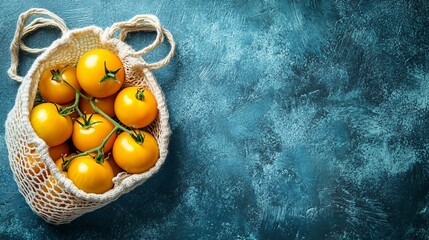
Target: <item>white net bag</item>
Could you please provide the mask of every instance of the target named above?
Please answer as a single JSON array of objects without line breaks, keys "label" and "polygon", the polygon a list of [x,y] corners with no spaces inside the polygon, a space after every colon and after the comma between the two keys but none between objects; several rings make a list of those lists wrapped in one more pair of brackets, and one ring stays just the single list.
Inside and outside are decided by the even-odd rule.
[{"label": "white net bag", "polygon": [[[12,171],[19,190],[32,210],[46,221],[53,224],[62,224],[67,223],[84,214],[102,207],[130,191],[144,182],[159,170],[166,158],[169,139],[171,133],[168,121],[169,117],[163,93],[154,76],[150,70],[157,69],[168,64],[174,54],[175,44],[172,35],[163,27],[154,15],[138,15],[128,21],[117,23],[104,30],[94,26],[78,29],[69,30],[63,20],[56,15],[44,9],[30,9],[19,16],[16,33],[11,45],[11,53],[12,63],[8,73],[12,79],[22,82],[19,88],[14,106],[9,113],[5,124],[6,132],[5,137],[9,155],[9,160]],[[66,64],[75,65],[82,54],[94,48],[105,48],[115,53],[123,62],[126,78],[123,86],[142,86],[150,90],[156,98],[158,105],[158,115],[155,121],[144,129],[153,135],[157,141],[159,148],[159,158],[154,166],[146,172],[138,174],[121,173],[113,179],[114,187],[110,190],[102,194],[87,193],[77,188],[70,179],[61,174],[49,154],[47,144],[36,135],[29,120],[29,115],[34,104],[38,89],[38,81],[44,69],[57,64]],[[62,37],[54,42],[48,48],[40,49],[29,48],[22,43],[22,38],[36,29],[47,26],[54,26],[59,28],[63,33]],[[156,31],[157,36],[154,42],[140,51],[136,51],[124,42],[127,33],[133,31]],[[18,57],[19,50],[35,53],[42,52],[24,77],[17,75]],[[168,41],[172,49],[162,61],[149,64],[141,57],[164,42],[164,36]],[[34,15],[44,16],[36,18],[27,25],[28,19]]]}]

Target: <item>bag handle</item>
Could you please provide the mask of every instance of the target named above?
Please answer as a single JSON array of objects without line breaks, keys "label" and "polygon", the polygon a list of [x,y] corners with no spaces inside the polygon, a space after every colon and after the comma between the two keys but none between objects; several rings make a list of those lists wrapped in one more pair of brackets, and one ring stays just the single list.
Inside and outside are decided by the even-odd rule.
[{"label": "bag handle", "polygon": [[170,50],[166,57],[158,62],[153,63],[149,63],[145,66],[151,70],[160,68],[168,64],[171,60],[174,55],[176,46],[175,42],[171,33],[166,29],[162,26],[158,18],[153,15],[144,14],[142,15],[137,15],[128,21],[115,23],[110,28],[106,29],[106,33],[108,37],[113,38],[115,33],[118,31],[120,31],[118,38],[119,40],[124,41],[126,37],[129,32],[144,31],[156,31],[157,35],[153,43],[147,46],[141,50],[134,52],[133,55],[141,57],[148,53],[160,45],[164,40],[165,36],[170,45]]},{"label": "bag handle", "polygon": [[[26,35],[40,28],[47,27],[56,27],[60,29],[63,36],[68,30],[68,28],[63,20],[59,17],[53,13],[45,9],[39,8],[32,8],[25,12],[20,15],[18,19],[15,34],[10,47],[11,57],[11,65],[8,71],[9,76],[13,79],[22,83],[23,77],[18,75],[17,70],[19,63],[19,49],[29,53],[39,53],[44,52],[47,48],[31,48],[25,45],[22,40]],[[43,15],[50,18],[44,18],[40,17],[35,19],[30,23],[26,25],[29,19],[32,15]]]}]

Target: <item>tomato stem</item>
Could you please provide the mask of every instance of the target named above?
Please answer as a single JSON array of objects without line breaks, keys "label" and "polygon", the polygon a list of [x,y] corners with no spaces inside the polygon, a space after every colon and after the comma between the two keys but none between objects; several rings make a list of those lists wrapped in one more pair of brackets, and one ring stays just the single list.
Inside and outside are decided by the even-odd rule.
[{"label": "tomato stem", "polygon": [[134,130],[132,131],[135,133],[131,134],[130,134],[134,141],[138,144],[143,144],[144,142],[145,137],[142,133],[141,135],[141,132],[137,132]]},{"label": "tomato stem", "polygon": [[76,88],[65,80],[62,81],[72,88],[75,92],[77,94],[81,97],[88,101],[89,101],[90,98],[86,96],[82,93]]},{"label": "tomato stem", "polygon": [[97,152],[97,155],[93,158],[95,159],[97,163],[103,163],[106,159],[104,156],[104,147],[113,134],[119,130],[118,126],[117,128],[116,126],[109,134],[106,138],[104,138],[101,144],[97,147],[84,152],[80,153],[69,158],[68,160],[64,161],[63,162],[62,167],[65,172],[71,162],[71,161],[78,157],[85,156],[95,152]]},{"label": "tomato stem", "polygon": [[89,117],[89,119],[86,114],[83,114],[81,117],[83,121],[83,123],[80,121],[76,119],[75,121],[83,128],[85,129],[89,128],[94,125],[98,123],[102,123],[102,121],[95,121],[91,122],[91,119],[93,115],[92,113]]},{"label": "tomato stem", "polygon": [[144,100],[144,89],[142,88],[138,88],[135,95],[136,99],[140,100]]},{"label": "tomato stem", "polygon": [[62,167],[63,171],[67,171],[67,169],[72,160],[76,159],[75,158],[88,155],[91,152],[87,151],[85,152],[83,152],[79,154],[75,155],[64,161],[63,160]]},{"label": "tomato stem", "polygon": [[99,83],[101,83],[107,80],[109,80],[109,79],[119,83],[120,81],[116,78],[116,74],[118,73],[121,68],[119,68],[113,71],[108,69],[106,65],[106,61],[104,61],[105,76],[102,77],[99,81]]},{"label": "tomato stem", "polygon": [[127,133],[137,142],[135,143],[142,144],[144,141],[144,136],[139,132],[136,133],[134,130],[134,133],[129,130],[121,125],[106,114],[100,109],[96,106],[93,99],[90,99],[89,101],[94,111],[98,113],[104,117],[114,125],[118,130],[122,130],[122,131]]},{"label": "tomato stem", "polygon": [[114,125],[118,130],[122,130],[122,131],[127,133],[133,138],[136,143],[141,144],[144,142],[144,135],[143,135],[139,132],[134,131],[132,132],[118,123],[96,106],[94,102],[94,99],[90,99],[89,101],[94,111],[98,113],[104,117]]},{"label": "tomato stem", "polygon": [[[60,115],[65,116],[66,116],[73,113],[75,109],[77,109],[79,102],[79,95],[76,91],[75,102],[74,101],[73,105],[64,108],[60,108],[58,112],[59,112]],[[65,80],[64,82],[66,82]]]},{"label": "tomato stem", "polygon": [[[84,123],[77,121],[80,124],[86,124],[88,121],[90,125],[96,124],[90,122],[92,115],[87,119],[85,114],[82,114],[79,108],[79,101],[80,97],[81,97],[88,101],[92,107],[95,112],[99,114],[105,118],[114,125],[114,128],[109,134],[106,138],[104,138],[100,146],[78,154],[71,157],[62,163],[62,167],[65,172],[69,165],[75,158],[88,155],[97,151],[97,155],[94,157],[97,163],[103,163],[106,159],[104,155],[104,147],[108,141],[114,133],[120,130],[129,134],[138,144],[142,144],[144,141],[144,136],[139,132],[134,131],[134,133],[129,130],[113,119],[96,106],[95,102],[95,98],[86,96],[73,86],[66,81],[62,80],[75,91],[76,95],[74,104],[59,111],[68,112],[75,109],[84,120]],[[118,69],[112,72],[115,74],[120,70]],[[141,91],[142,96],[144,91]]]},{"label": "tomato stem", "polygon": [[80,117],[83,117],[84,115],[81,111],[78,105],[77,107],[76,105],[75,109],[78,113]]},{"label": "tomato stem", "polygon": [[51,69],[50,71],[52,75],[52,78],[51,79],[58,82],[64,81],[62,77],[62,73],[63,74],[65,70],[69,65],[64,66],[62,69]]},{"label": "tomato stem", "polygon": [[94,111],[98,113],[104,117],[116,127],[114,128],[117,128],[121,130],[130,134],[132,134],[132,132],[127,129],[114,120],[95,105],[94,100],[95,99],[89,99],[89,103],[90,103]]},{"label": "tomato stem", "polygon": [[58,82],[62,81],[62,77],[60,72],[57,70],[53,69],[50,71],[52,75],[52,78],[51,79]]}]

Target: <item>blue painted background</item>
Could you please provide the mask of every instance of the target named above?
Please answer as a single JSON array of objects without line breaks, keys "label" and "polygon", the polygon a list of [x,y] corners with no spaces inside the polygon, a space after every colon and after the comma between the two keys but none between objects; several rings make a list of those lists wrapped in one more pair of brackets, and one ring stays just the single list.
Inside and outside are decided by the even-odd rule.
[{"label": "blue painted background", "polygon": [[[177,56],[168,66],[155,72],[167,98],[173,132],[169,156],[161,171],[143,185],[111,204],[63,226],[51,226],[33,214],[18,191],[9,167],[4,139],[4,128],[0,128],[0,238],[23,239],[105,239],[111,237],[141,239],[429,239],[429,166],[428,161],[429,135],[429,65],[429,2],[416,0],[366,1],[341,0],[333,1],[274,1],[199,1],[195,0],[125,1],[67,1],[62,3],[41,1],[4,1],[0,5],[0,50],[1,102],[0,122],[4,122],[7,113],[12,107],[19,84],[10,80],[6,72],[10,62],[9,47],[19,14],[32,7],[44,7],[58,14],[73,29],[95,24],[104,28],[142,13],[156,14],[175,37],[177,44]],[[26,43],[31,46],[46,46],[60,34],[57,30],[42,30],[27,38]],[[134,34],[127,39],[132,46],[139,48],[150,42],[154,35]],[[36,56],[22,54],[20,73],[25,74]],[[147,60],[159,60],[168,50],[167,43],[150,55]]]}]

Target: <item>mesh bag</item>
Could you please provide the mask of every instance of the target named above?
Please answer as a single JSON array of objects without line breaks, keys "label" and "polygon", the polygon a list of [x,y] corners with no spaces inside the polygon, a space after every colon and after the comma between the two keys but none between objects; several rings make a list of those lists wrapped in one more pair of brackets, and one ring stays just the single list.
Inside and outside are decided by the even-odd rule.
[{"label": "mesh bag", "polygon": [[[53,224],[62,224],[67,223],[84,214],[102,207],[130,191],[144,182],[159,170],[166,157],[170,134],[169,117],[163,93],[154,76],[150,70],[157,69],[169,63],[174,54],[175,44],[172,35],[163,27],[155,16],[149,15],[138,15],[128,21],[116,23],[104,30],[94,26],[78,29],[69,30],[63,20],[56,15],[44,9],[31,9],[20,15],[17,25],[17,29],[11,45],[11,67],[8,72],[12,79],[22,82],[19,88],[14,106],[9,113],[5,124],[6,132],[5,137],[9,155],[10,166],[19,190],[32,210],[46,221]],[[59,172],[54,162],[49,155],[48,148],[45,142],[36,135],[29,120],[29,114],[34,104],[38,89],[38,82],[43,70],[58,63],[75,65],[82,54],[94,48],[104,48],[110,50],[119,56],[123,63],[126,77],[124,86],[142,86],[148,88],[154,95],[157,101],[159,113],[157,119],[145,129],[153,135],[157,141],[159,148],[159,158],[156,164],[149,171],[139,174],[129,174],[123,171],[113,179],[114,187],[110,190],[102,194],[89,194],[77,188],[69,179]],[[36,49],[25,46],[21,41],[24,36],[39,28],[49,26],[58,27],[63,33],[61,38],[53,42],[48,48]],[[155,31],[157,36],[154,42],[140,51],[136,51],[124,42],[127,33],[133,31]],[[38,52],[42,53],[35,61],[25,77],[17,76],[18,56],[19,50],[34,53]],[[164,41],[164,37],[169,41],[171,49],[167,56],[161,61],[149,64],[143,60],[142,56],[157,47]],[[40,16],[27,25],[30,17],[35,15]]]}]

